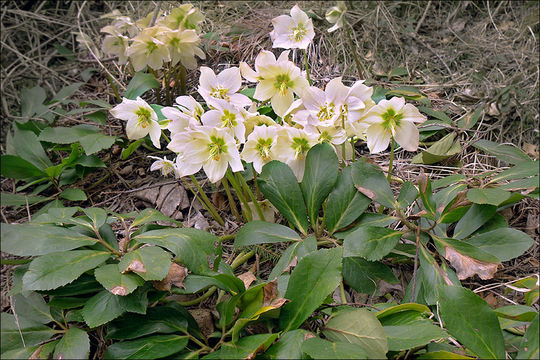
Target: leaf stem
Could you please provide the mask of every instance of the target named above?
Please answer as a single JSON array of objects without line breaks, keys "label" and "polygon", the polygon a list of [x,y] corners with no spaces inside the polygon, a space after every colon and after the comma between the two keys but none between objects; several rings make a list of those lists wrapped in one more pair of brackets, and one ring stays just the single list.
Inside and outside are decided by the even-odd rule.
[{"label": "leaf stem", "polygon": [[255,196],[242,175],[242,174],[238,173],[240,181],[254,205],[261,221],[265,221],[265,218],[261,208]]},{"label": "leaf stem", "polygon": [[304,57],[305,65],[306,75],[308,82],[311,87],[312,83],[312,82],[310,78],[309,71],[309,67],[307,53],[307,47],[304,51]]},{"label": "leaf stem", "polygon": [[222,183],[228,198],[229,203],[229,207],[231,211],[238,221],[238,222],[242,222],[242,219],[240,214],[238,211],[236,203],[232,195],[230,190],[228,181],[226,177],[222,178]]},{"label": "leaf stem", "polygon": [[227,170],[226,175],[227,178],[235,190],[239,199],[244,206],[242,209],[242,213],[244,217],[246,222],[251,221],[252,217],[251,216],[251,212],[248,204],[242,192],[242,190],[237,181],[229,166]]},{"label": "leaf stem", "polygon": [[6,259],[2,258],[1,260],[0,258],[0,264],[3,265],[21,265],[29,263],[34,259]]},{"label": "leaf stem", "polygon": [[188,185],[189,188],[196,197],[200,200],[202,204],[210,213],[215,220],[222,226],[225,224],[223,220],[205,193],[197,180],[194,175],[190,175],[191,179],[197,188],[198,192],[196,192]]},{"label": "leaf stem", "polygon": [[344,286],[343,279],[342,280],[340,283],[340,287],[339,285],[340,290],[340,294],[341,302],[342,304],[346,304],[347,302]]}]

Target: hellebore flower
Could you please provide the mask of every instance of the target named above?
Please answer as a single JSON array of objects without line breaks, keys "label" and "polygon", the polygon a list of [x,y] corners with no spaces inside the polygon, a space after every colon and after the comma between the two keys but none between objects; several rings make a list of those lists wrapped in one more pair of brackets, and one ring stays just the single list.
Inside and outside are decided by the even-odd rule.
[{"label": "hellebore flower", "polygon": [[167,119],[172,121],[168,124],[167,129],[173,134],[184,132],[189,125],[193,126],[200,125],[200,119],[205,110],[201,106],[192,96],[180,96],[176,98],[176,103],[180,106],[166,107],[161,109],[162,113]]},{"label": "hellebore flower", "polygon": [[214,105],[215,109],[208,111],[202,115],[201,120],[202,124],[206,126],[227,129],[238,141],[240,143],[245,143],[245,132],[244,119],[239,108],[225,102],[216,102]]},{"label": "hellebore flower", "polygon": [[105,54],[115,55],[118,56],[120,65],[127,63],[128,56],[127,55],[127,51],[129,38],[121,34],[119,30],[113,26],[106,26],[100,31],[109,34],[105,38],[102,45],[102,49]]},{"label": "hellebore flower", "polygon": [[338,5],[328,9],[325,15],[326,20],[330,23],[335,25],[327,30],[328,32],[332,32],[344,26],[344,17],[347,9],[344,1],[338,1]]},{"label": "hellebore flower", "polygon": [[253,103],[247,96],[237,93],[242,84],[241,74],[239,68],[233,67],[226,69],[216,75],[212,69],[204,66],[200,68],[201,74],[199,80],[199,86],[198,91],[204,99],[212,105],[215,100],[220,100],[242,107],[249,106]]},{"label": "hellebore flower", "polygon": [[149,134],[153,144],[156,148],[160,148],[161,127],[158,122],[157,114],[155,112],[144,100],[139,97],[135,100],[131,100],[124,98],[122,102],[109,111],[116,118],[124,120],[127,120],[126,131],[128,138],[132,140],[140,139]]},{"label": "hellebore flower", "polygon": [[154,27],[143,29],[133,40],[133,42],[127,51],[127,54],[130,58],[135,71],[142,71],[146,65],[155,70],[161,69],[163,62],[170,62],[170,56],[168,48],[160,38],[163,32],[170,31],[169,29],[164,27],[154,26]]},{"label": "hellebore flower", "polygon": [[248,138],[244,146],[241,156],[247,163],[253,163],[253,166],[257,173],[261,173],[263,165],[275,158],[275,156],[273,148],[276,143],[277,139],[278,128],[275,126],[268,126],[262,125],[260,126],[255,126]]},{"label": "hellebore flower", "polygon": [[276,154],[277,160],[288,163],[299,182],[303,177],[305,166],[305,158],[308,152],[318,141],[318,134],[314,133],[310,133],[304,130],[286,126],[281,128],[281,130],[274,148],[274,153]]},{"label": "hellebore flower", "polygon": [[366,127],[367,144],[371,153],[377,153],[386,150],[392,137],[399,145],[408,151],[416,151],[419,143],[419,131],[415,123],[423,123],[427,118],[419,112],[418,109],[411,104],[405,104],[404,98],[394,97],[389,100],[382,100],[367,113],[363,122]]},{"label": "hellebore flower", "polygon": [[150,168],[151,171],[160,170],[162,175],[164,176],[168,176],[170,174],[175,174],[176,172],[176,164],[170,160],[168,160],[165,156],[163,159],[158,157],[152,156],[148,156],[148,158],[151,158],[156,160],[157,161],[153,162]]},{"label": "hellebore flower", "polygon": [[299,8],[296,4],[290,11],[291,16],[286,15],[282,15],[272,19],[272,23],[275,29],[269,34],[273,42],[273,48],[295,49],[294,48],[306,49],[313,39],[315,35],[312,20],[308,17],[306,13]]},{"label": "hellebore flower", "polygon": [[168,48],[171,60],[171,65],[175,65],[179,62],[188,69],[197,69],[197,62],[195,55],[201,59],[205,59],[205,53],[198,47],[201,41],[199,36],[195,30],[183,30],[179,29],[177,30],[171,30],[163,33],[163,41]]}]

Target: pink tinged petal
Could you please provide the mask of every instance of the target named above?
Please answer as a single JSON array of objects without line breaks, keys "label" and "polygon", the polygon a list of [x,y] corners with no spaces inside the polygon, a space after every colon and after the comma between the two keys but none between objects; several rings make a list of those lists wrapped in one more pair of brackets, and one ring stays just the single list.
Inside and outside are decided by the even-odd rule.
[{"label": "pink tinged petal", "polygon": [[227,68],[217,75],[217,83],[223,87],[229,89],[229,93],[234,93],[238,91],[242,85],[242,81],[240,72],[239,68],[235,67]]},{"label": "pink tinged petal", "polygon": [[217,110],[211,110],[202,115],[201,120],[202,124],[205,126],[210,126],[212,127],[221,126],[221,120],[222,112]]},{"label": "pink tinged petal", "polygon": [[368,127],[366,132],[368,149],[369,148],[371,153],[378,153],[387,149],[390,141],[390,134],[384,130],[383,126],[379,124],[374,124]]},{"label": "pink tinged petal", "polygon": [[402,121],[408,121],[413,122],[422,123],[427,120],[427,117],[419,112],[419,111],[414,105],[410,104],[406,104],[402,109],[401,112],[403,115]]},{"label": "pink tinged petal", "polygon": [[126,125],[126,133],[127,135],[130,140],[136,140],[142,138],[147,135],[149,131],[149,127],[143,128],[142,126],[138,125],[138,119],[136,118],[131,118],[133,119],[129,119]]},{"label": "pink tinged petal", "polygon": [[245,79],[251,82],[256,82],[258,81],[257,77],[258,77],[257,71],[256,73],[248,64],[244,62],[240,62],[240,63],[239,67],[242,75]]},{"label": "pink tinged petal", "polygon": [[397,143],[407,151],[416,151],[418,147],[419,141],[419,131],[415,124],[411,122],[407,121],[401,120],[399,125],[396,130],[395,139]]},{"label": "pink tinged petal", "polygon": [[274,96],[278,91],[279,90],[274,87],[274,84],[272,80],[262,80],[257,84],[254,95],[253,97],[258,100],[263,101],[268,99]]},{"label": "pink tinged petal", "polygon": [[304,23],[308,22],[309,18],[306,13],[299,8],[298,5],[296,5],[291,9],[290,13],[292,18],[295,22],[296,24],[301,23],[306,24]]},{"label": "pink tinged petal", "polygon": [[288,62],[290,50],[286,50],[281,53],[277,60],[278,63],[284,62]]},{"label": "pink tinged petal", "polygon": [[272,24],[274,27],[274,31],[272,32],[276,35],[286,33],[288,32],[288,28],[294,26],[294,21],[290,16],[286,15],[281,15],[277,17],[272,19]]},{"label": "pink tinged petal", "polygon": [[217,78],[213,70],[208,67],[202,66],[204,67],[200,67],[200,70],[201,74],[199,79],[200,87],[201,88],[207,91],[211,91],[212,87],[216,86],[218,82]]},{"label": "pink tinged petal", "polygon": [[252,104],[252,102],[250,98],[245,95],[236,93],[238,94],[235,94],[229,95],[229,99],[231,104],[241,107],[245,107],[253,105]]},{"label": "pink tinged petal", "polygon": [[335,78],[328,82],[325,88],[326,99],[337,104],[343,104],[348,94],[349,88],[342,83],[342,77],[337,77],[339,78]]},{"label": "pink tinged petal", "polygon": [[211,159],[203,164],[203,168],[210,182],[214,183],[222,179],[225,174],[229,164],[227,160],[222,155],[218,161]]},{"label": "pink tinged petal", "polygon": [[149,132],[151,140],[154,146],[155,147],[159,149],[160,148],[161,148],[160,142],[160,138],[162,133],[162,131],[158,123],[153,121],[152,121],[150,125],[149,126]]},{"label": "pink tinged petal", "polygon": [[276,64],[276,59],[273,53],[270,52],[265,50],[262,50],[257,56],[255,60],[255,70],[259,73],[260,69],[272,64]]},{"label": "pink tinged petal", "polygon": [[277,115],[281,117],[285,114],[288,108],[290,107],[294,100],[294,96],[292,91],[287,91],[283,96],[282,94],[278,92],[272,97],[271,102],[272,108]]},{"label": "pink tinged petal", "polygon": [[307,110],[314,112],[318,112],[320,108],[325,102],[326,96],[324,91],[314,86],[310,86],[303,91],[302,96],[302,101]]}]

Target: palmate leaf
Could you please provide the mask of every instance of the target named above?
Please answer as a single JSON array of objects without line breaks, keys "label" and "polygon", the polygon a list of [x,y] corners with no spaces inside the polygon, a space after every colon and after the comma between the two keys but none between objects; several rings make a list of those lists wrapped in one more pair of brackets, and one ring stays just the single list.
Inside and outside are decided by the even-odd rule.
[{"label": "palmate leaf", "polygon": [[153,359],[164,358],[180,351],[185,348],[188,342],[188,336],[172,335],[154,335],[136,340],[126,341],[115,343],[107,347],[104,358],[109,359]]},{"label": "palmate leaf", "polygon": [[111,256],[110,252],[87,250],[73,250],[75,251],[52,253],[42,256],[33,260],[30,265],[29,269],[23,277],[23,290],[50,290],[67,284],[78,278],[81,274],[98,266],[105,261]]}]

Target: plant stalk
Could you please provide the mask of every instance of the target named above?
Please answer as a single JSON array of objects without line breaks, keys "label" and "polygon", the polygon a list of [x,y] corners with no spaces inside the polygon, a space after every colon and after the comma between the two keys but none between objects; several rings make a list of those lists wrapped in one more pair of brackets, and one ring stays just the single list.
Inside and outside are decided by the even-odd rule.
[{"label": "plant stalk", "polygon": [[238,222],[242,222],[242,219],[240,214],[238,211],[236,203],[231,193],[229,186],[228,181],[226,177],[225,177],[223,178],[222,179],[222,183],[228,198],[229,204],[231,211],[236,218]]},{"label": "plant stalk", "polygon": [[217,222],[222,226],[224,225],[224,221],[223,220],[215,208],[212,204],[210,200],[205,193],[197,180],[194,175],[190,175],[191,180],[193,181],[198,191],[198,193],[193,191],[194,190],[190,187],[189,186],[190,189],[203,205],[210,213]]},{"label": "plant stalk", "polygon": [[242,213],[246,221],[246,222],[251,221],[252,218],[250,209],[248,204],[242,192],[242,190],[237,181],[229,166],[227,170],[226,175],[227,178],[235,190],[239,199],[244,206],[242,209]]},{"label": "plant stalk", "polygon": [[240,181],[254,205],[255,207],[260,220],[265,222],[265,218],[261,208],[255,196],[242,175],[242,174],[238,173]]},{"label": "plant stalk", "polygon": [[305,65],[306,75],[308,82],[311,87],[312,83],[312,82],[310,78],[309,71],[309,67],[307,53],[307,47],[304,51],[304,57]]}]

